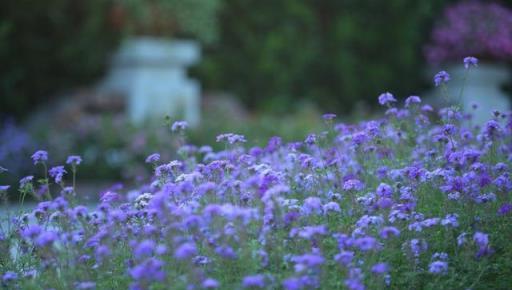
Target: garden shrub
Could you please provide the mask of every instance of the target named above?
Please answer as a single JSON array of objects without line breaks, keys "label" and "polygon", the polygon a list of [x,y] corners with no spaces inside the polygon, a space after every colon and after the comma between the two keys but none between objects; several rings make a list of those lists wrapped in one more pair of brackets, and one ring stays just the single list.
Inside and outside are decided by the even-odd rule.
[{"label": "garden shrub", "polygon": [[79,0],[73,1],[59,0],[32,1],[28,0],[5,0],[0,5],[0,74],[0,114],[8,114],[19,118],[34,109],[34,105],[45,103],[73,87],[86,85],[96,80],[104,72],[109,55],[117,44],[119,37],[117,32],[113,31],[109,22],[109,1],[99,0]]}]

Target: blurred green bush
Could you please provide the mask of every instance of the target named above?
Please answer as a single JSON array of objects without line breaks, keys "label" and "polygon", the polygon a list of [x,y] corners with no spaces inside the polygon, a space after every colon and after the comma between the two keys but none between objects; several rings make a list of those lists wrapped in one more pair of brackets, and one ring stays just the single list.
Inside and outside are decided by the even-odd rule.
[{"label": "blurred green bush", "polygon": [[418,93],[424,74],[422,68],[423,58],[421,47],[428,38],[431,22],[440,11],[445,0],[418,1],[406,0],[379,1],[375,0],[322,0],[286,0],[272,1],[271,6],[267,1],[253,0],[225,0],[220,13],[220,38],[215,47],[206,53],[206,59],[198,72],[207,88],[224,89],[234,92],[253,108],[287,110],[300,98],[312,99],[326,110],[349,111],[357,102],[371,100],[371,105],[378,94],[388,89],[399,95]]},{"label": "blurred green bush", "polygon": [[31,111],[36,104],[44,102],[71,87],[86,85],[103,73],[108,55],[117,43],[117,34],[111,29],[109,13],[109,1],[101,0],[47,0],[43,1],[21,0],[3,0],[0,5],[0,112],[15,116]]}]

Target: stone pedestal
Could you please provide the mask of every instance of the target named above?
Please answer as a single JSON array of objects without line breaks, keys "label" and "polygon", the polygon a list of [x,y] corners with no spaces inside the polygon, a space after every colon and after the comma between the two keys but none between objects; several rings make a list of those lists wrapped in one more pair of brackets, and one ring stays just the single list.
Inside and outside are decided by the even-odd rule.
[{"label": "stone pedestal", "polygon": [[[502,88],[505,83],[510,81],[510,72],[507,66],[482,62],[478,64],[478,67],[472,67],[468,73],[465,83],[464,78],[465,70],[462,64],[455,65],[447,67],[447,71],[453,77],[448,84],[451,101],[460,104],[464,112],[472,113],[473,117],[472,122],[480,125],[492,118],[492,113],[495,109],[501,112],[507,112],[511,109],[509,96],[506,95]],[[479,107],[474,111],[471,104],[475,104]],[[460,97],[460,88],[464,86],[462,97]]]},{"label": "stone pedestal", "polygon": [[139,124],[152,120],[162,120],[167,115],[174,119],[184,119],[192,126],[198,125],[200,118],[200,86],[198,82],[187,77],[187,67],[197,62],[200,57],[199,43],[192,41],[175,40],[147,37],[136,37],[125,41],[113,58],[110,70],[106,78],[100,85],[99,90],[104,91],[118,93],[126,97],[127,113],[132,123]]}]

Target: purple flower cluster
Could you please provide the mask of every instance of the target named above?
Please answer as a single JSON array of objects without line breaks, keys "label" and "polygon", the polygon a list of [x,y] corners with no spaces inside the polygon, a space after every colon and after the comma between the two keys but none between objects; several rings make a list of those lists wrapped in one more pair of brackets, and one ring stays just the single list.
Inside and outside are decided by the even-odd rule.
[{"label": "purple flower cluster", "polygon": [[[429,106],[420,107],[421,99],[417,96],[407,97],[403,106],[397,106],[398,101],[391,93],[383,93],[377,100],[389,110],[383,118],[354,124],[334,123],[334,115],[325,116],[328,131],[311,134],[304,141],[287,143],[275,136],[266,146],[245,148],[245,136],[230,133],[219,135],[218,141],[231,145],[220,151],[185,145],[188,151],[180,160],[162,162],[159,154],[150,155],[145,161],[154,165],[154,176],[145,184],[125,192],[119,187],[102,193],[97,207],[78,205],[72,193],[74,188],[65,185],[65,166],[54,166],[49,171],[51,179],[42,188],[45,198],[30,212],[14,219],[12,232],[4,234],[0,227],[0,249],[4,250],[6,237],[14,237],[24,267],[2,267],[2,283],[10,288],[23,288],[57,272],[64,277],[77,277],[65,285],[79,289],[108,289],[112,287],[135,289],[332,289],[342,287],[349,289],[381,289],[386,286],[398,288],[403,284],[392,284],[410,277],[436,277],[426,282],[415,282],[418,288],[443,289],[446,281],[474,281],[451,276],[472,271],[456,262],[486,263],[495,257],[495,251],[510,255],[507,236],[512,235],[510,231],[512,176],[512,127],[493,119],[482,127],[468,127],[458,111],[448,108],[436,112]],[[20,181],[21,192],[36,194],[40,190],[32,175]],[[32,157],[35,163],[47,162],[47,154],[40,150]],[[82,158],[69,157],[68,166],[77,166]],[[38,275],[25,276],[21,269],[34,269]],[[57,187],[53,183],[61,185],[61,193],[50,192]],[[447,75],[439,75],[439,83],[447,81]],[[60,288],[57,284],[48,283],[48,288]],[[471,285],[456,284],[464,289]]]},{"label": "purple flower cluster", "polygon": [[[479,58],[497,60],[509,60],[512,56],[512,10],[497,3],[482,1],[461,1],[447,7],[442,18],[437,24],[432,32],[431,41],[425,48],[425,53],[428,60],[432,63],[437,63],[457,60],[468,55],[478,56]],[[475,58],[468,58],[465,62],[465,67],[474,66],[478,63]]]}]

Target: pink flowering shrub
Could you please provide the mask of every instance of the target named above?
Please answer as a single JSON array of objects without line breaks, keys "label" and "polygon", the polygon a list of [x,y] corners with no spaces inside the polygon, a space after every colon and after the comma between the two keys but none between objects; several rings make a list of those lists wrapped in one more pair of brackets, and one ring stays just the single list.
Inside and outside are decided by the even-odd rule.
[{"label": "pink flowering shrub", "polygon": [[425,53],[428,61],[432,63],[437,63],[451,61],[456,61],[467,55],[473,55],[483,59],[510,61],[512,58],[512,10],[499,4],[488,1],[462,1],[447,7],[442,18],[436,25],[431,36],[431,41],[425,48]]}]

